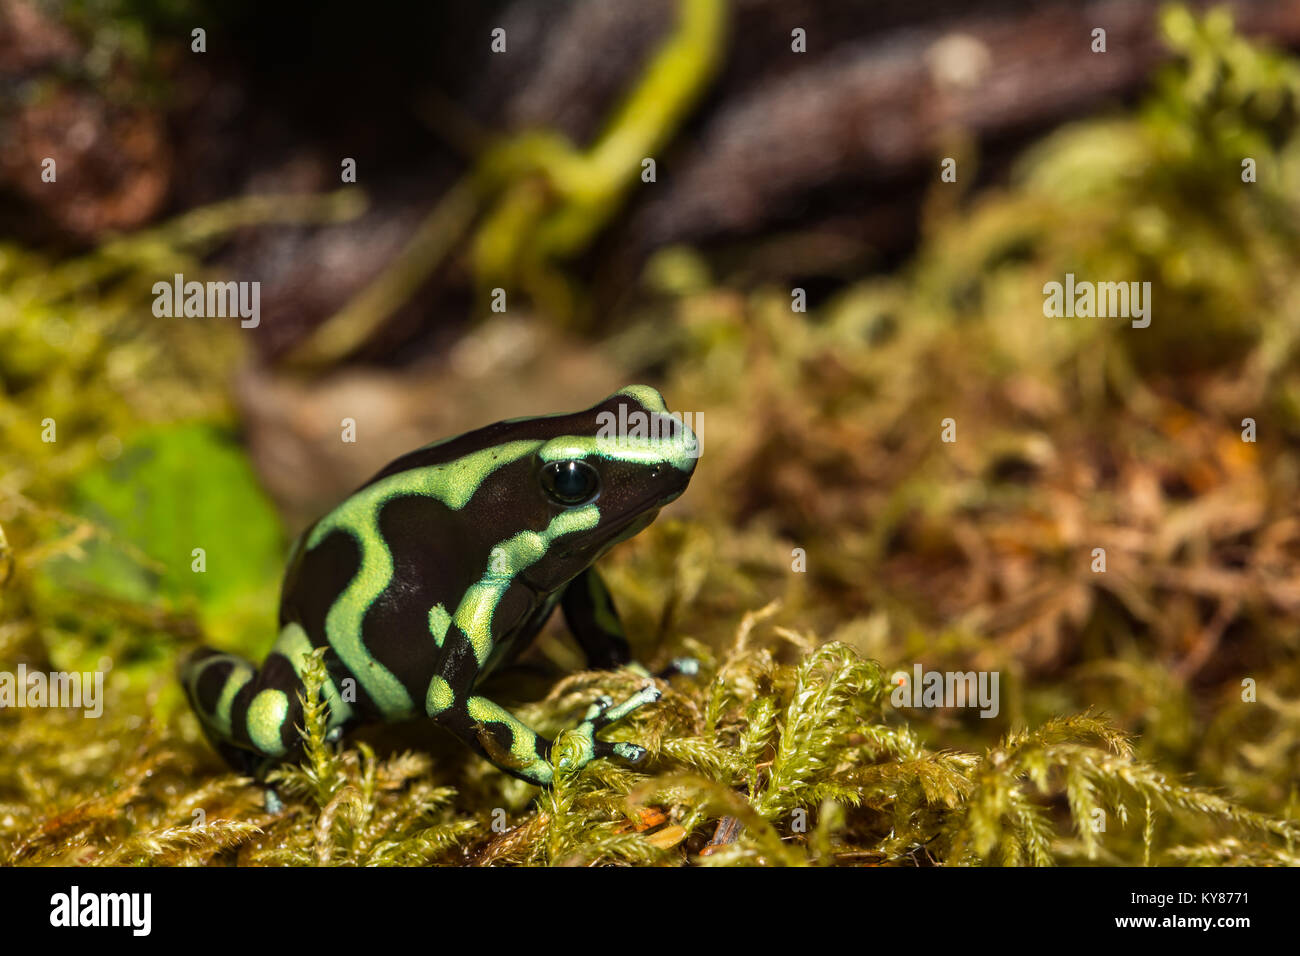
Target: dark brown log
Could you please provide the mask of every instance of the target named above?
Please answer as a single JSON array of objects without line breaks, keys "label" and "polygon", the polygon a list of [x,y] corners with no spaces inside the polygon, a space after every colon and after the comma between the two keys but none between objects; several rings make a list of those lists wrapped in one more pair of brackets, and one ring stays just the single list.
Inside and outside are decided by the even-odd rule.
[{"label": "dark brown log", "polygon": [[[918,168],[932,169],[945,134],[959,128],[986,141],[1046,128],[1138,91],[1165,54],[1155,23],[1159,5],[1135,0],[1106,0],[1102,2],[1037,4],[1033,10],[979,11],[859,43],[837,42],[832,53],[819,53],[822,36],[810,35],[808,54],[790,53],[788,29],[766,56],[805,64],[770,78],[755,76],[753,85],[717,105],[674,169],[668,186],[647,203],[629,229],[643,247],[753,233],[796,212],[812,192],[834,185],[880,186],[899,181]],[[1300,44],[1300,2],[1240,0],[1229,4],[1241,31],[1286,45]],[[1090,32],[1098,26],[1107,31],[1107,53],[1092,53]],[[755,37],[734,39],[754,58]],[[767,0],[754,0],[745,7],[765,11]],[[796,18],[782,14],[782,30]]]}]

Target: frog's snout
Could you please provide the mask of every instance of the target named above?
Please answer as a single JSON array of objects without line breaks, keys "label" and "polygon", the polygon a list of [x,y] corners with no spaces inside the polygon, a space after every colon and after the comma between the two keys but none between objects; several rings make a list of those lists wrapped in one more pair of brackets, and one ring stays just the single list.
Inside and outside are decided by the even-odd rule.
[{"label": "frog's snout", "polygon": [[700,438],[696,429],[692,427],[692,416],[688,413],[665,413],[658,413],[657,419],[659,441],[663,451],[663,465],[682,473],[687,480],[692,473],[701,454]]}]

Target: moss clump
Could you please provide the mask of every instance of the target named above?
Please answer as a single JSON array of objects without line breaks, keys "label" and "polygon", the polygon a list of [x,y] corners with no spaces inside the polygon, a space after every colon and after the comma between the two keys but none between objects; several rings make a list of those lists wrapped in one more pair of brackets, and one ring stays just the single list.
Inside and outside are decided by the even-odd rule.
[{"label": "moss clump", "polygon": [[[1251,863],[1293,862],[1300,825],[1243,808],[1214,793],[1180,783],[1134,755],[1127,736],[1093,714],[1054,719],[1032,730],[1014,730],[982,754],[926,748],[887,702],[889,686],[879,667],[840,643],[826,643],[770,624],[773,606],[745,617],[723,658],[700,681],[677,680],[662,702],[634,716],[613,735],[650,746],[650,772],[637,772],[603,760],[557,778],[557,784],[520,809],[491,808],[442,781],[467,776],[505,793],[504,775],[461,753],[444,762],[403,751],[381,759],[367,743],[341,750],[326,742],[320,651],[306,671],[303,762],[271,776],[285,806],[273,814],[262,808],[259,788],[229,773],[206,779],[192,764],[198,753],[175,740],[161,747],[159,729],[142,720],[127,721],[120,734],[69,752],[47,746],[67,733],[47,714],[29,714],[5,725],[10,759],[19,767],[0,810],[0,859],[7,863],[202,864],[225,859],[247,865],[590,864],[826,865],[1043,864],[1076,860],[1137,863],[1221,860],[1228,847],[1245,847]],[[539,726],[554,732],[573,720],[598,693],[623,694],[641,679],[632,674],[584,673],[565,678],[542,702],[520,710]],[[710,847],[709,837],[721,819],[739,823],[736,841]],[[111,767],[119,783],[87,786]]]}]

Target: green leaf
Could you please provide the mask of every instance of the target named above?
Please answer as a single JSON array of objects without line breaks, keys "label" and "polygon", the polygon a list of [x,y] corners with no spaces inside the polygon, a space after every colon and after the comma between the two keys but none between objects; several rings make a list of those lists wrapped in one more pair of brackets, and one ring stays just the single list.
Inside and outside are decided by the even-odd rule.
[{"label": "green leaf", "polygon": [[86,544],[84,559],[61,558],[50,562],[48,570],[52,584],[61,589],[139,604],[162,603],[169,612],[194,612],[210,642],[237,651],[264,651],[275,621],[275,604],[284,561],[284,534],[274,507],[263,492],[242,449],[219,429],[205,423],[186,423],[149,429],[135,435],[117,459],[85,474],[73,487],[74,512],[95,523],[102,531]]}]

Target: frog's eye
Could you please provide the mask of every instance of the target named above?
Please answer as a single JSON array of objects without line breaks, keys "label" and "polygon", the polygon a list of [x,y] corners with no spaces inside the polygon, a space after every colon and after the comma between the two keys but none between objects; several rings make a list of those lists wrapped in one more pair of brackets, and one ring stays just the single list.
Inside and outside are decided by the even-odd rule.
[{"label": "frog's eye", "polygon": [[569,460],[549,463],[541,469],[541,483],[548,496],[558,503],[568,506],[584,503],[594,497],[599,489],[599,476],[595,468],[581,460]]}]

